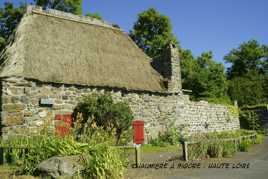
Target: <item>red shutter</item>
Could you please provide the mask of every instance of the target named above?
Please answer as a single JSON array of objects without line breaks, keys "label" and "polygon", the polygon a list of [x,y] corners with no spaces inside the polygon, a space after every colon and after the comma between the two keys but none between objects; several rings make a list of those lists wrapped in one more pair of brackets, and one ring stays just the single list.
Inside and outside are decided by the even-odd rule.
[{"label": "red shutter", "polygon": [[62,114],[58,114],[55,116],[56,124],[55,122],[56,131],[55,131],[57,135],[58,135],[63,137],[69,134],[70,134],[71,126],[72,128],[73,119],[71,114],[67,114],[61,115]]}]

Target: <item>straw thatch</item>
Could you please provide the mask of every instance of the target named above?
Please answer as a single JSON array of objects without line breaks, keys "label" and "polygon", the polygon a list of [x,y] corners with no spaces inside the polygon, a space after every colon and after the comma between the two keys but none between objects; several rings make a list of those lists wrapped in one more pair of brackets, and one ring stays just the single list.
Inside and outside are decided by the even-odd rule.
[{"label": "straw thatch", "polygon": [[33,12],[24,16],[17,29],[13,42],[2,55],[2,62],[1,66],[0,77],[17,76],[34,79],[46,82],[52,82],[70,84],[75,84],[97,86],[103,86],[123,88],[137,90],[160,91],[164,90],[161,84],[161,76],[150,66],[150,58],[145,55],[124,32],[118,29],[100,26],[92,24],[79,22]]}]

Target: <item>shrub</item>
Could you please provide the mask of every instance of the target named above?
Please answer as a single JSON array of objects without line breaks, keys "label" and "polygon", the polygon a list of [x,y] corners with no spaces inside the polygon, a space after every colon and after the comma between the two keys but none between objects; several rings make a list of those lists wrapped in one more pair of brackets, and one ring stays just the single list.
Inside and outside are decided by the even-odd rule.
[{"label": "shrub", "polygon": [[133,119],[133,115],[129,106],[125,103],[121,102],[115,103],[112,98],[109,94],[100,95],[96,94],[85,96],[82,100],[77,106],[74,111],[74,115],[78,124],[80,125],[76,125],[76,135],[89,134],[89,133],[93,134],[94,132],[91,127],[95,124],[97,127],[101,127],[105,130],[111,135],[115,129],[115,136],[117,145],[120,141],[121,135],[130,128]]},{"label": "shrub", "polygon": [[37,174],[36,171],[37,164],[38,164],[42,161],[54,156],[63,156],[78,155],[82,155],[85,160],[82,161],[85,167],[85,170],[81,172],[84,178],[104,178],[104,176],[108,178],[120,178],[122,175],[124,169],[124,165],[126,161],[122,156],[119,149],[112,147],[110,147],[108,143],[98,143],[96,139],[99,139],[98,132],[96,132],[92,138],[96,141],[89,144],[85,143],[81,143],[74,140],[74,138],[70,137],[61,138],[56,136],[43,136],[23,137],[11,138],[7,140],[1,142],[1,146],[7,146],[16,148],[21,147],[27,148],[27,150],[21,150],[11,149],[11,153],[7,153],[6,158],[11,159],[12,163],[22,167],[23,173],[30,174]]},{"label": "shrub", "polygon": [[241,111],[239,116],[241,127],[245,128],[246,129],[256,130],[260,129],[260,120],[258,116],[255,111],[247,110],[243,111]]},{"label": "shrub", "polygon": [[86,159],[84,162],[86,167],[82,174],[89,178],[108,178],[115,179],[122,178],[123,174],[125,160],[122,160],[120,150],[117,149],[109,146],[106,144],[100,144],[95,146],[94,146],[90,152],[86,155]]},{"label": "shrub", "polygon": [[208,144],[207,144],[203,142],[200,142],[196,143],[188,145],[188,155],[189,159],[194,160],[194,159],[198,159],[207,158]]},{"label": "shrub", "polygon": [[260,128],[257,132],[260,134],[267,136],[268,136],[268,128]]},{"label": "shrub", "polygon": [[[61,156],[76,155],[81,154],[86,151],[89,145],[76,142],[72,137],[68,137],[62,138],[55,136],[33,136],[29,137],[22,137],[10,138],[9,140],[1,141],[1,146],[7,146],[11,148],[27,148],[24,150],[12,149],[13,153],[11,153],[11,157],[13,157],[13,163],[19,165],[23,168],[23,172],[28,174],[32,174],[36,171],[36,167],[38,163],[49,158],[53,156]],[[17,151],[16,158],[13,154]],[[10,158],[9,154],[5,157]]]},{"label": "shrub", "polygon": [[233,154],[237,151],[237,147],[235,142],[231,141],[225,141],[227,142],[223,142],[222,146],[223,144],[223,148],[222,155],[224,157],[229,157],[233,156]]},{"label": "shrub", "polygon": [[189,160],[190,159],[200,159],[210,157],[216,158],[225,157],[231,157],[237,150],[236,144],[232,141],[215,141],[211,142],[201,141],[200,142],[193,144],[188,145]]},{"label": "shrub", "polygon": [[211,157],[216,158],[214,157],[218,158],[224,156],[222,155],[223,151],[223,146],[221,142],[213,142],[208,145],[207,154]]},{"label": "shrub", "polygon": [[264,140],[264,136],[261,134],[257,134],[256,138],[254,143],[257,144],[262,144]]},{"label": "shrub", "polygon": [[252,143],[250,139],[245,139],[241,141],[239,145],[239,151],[246,152],[248,151],[250,146],[251,146]]},{"label": "shrub", "polygon": [[177,128],[173,127],[169,129],[167,129],[167,131],[165,133],[161,134],[159,134],[157,138],[153,139],[150,140],[149,143],[150,144],[154,146],[161,146],[163,147],[169,145],[174,145],[179,144],[179,143],[182,138],[182,135],[181,137],[180,133]]},{"label": "shrub", "polygon": [[[242,139],[240,143],[237,141],[240,137],[253,134],[255,133],[254,131],[244,130],[237,130],[239,131],[225,132],[217,132],[202,134],[191,136],[190,141],[196,141],[196,143],[192,143],[188,144],[188,153],[189,159],[200,159],[208,157],[231,157],[235,152],[240,151],[248,151],[249,148],[252,144],[257,143],[261,143],[263,140],[263,135],[258,134],[256,140],[250,139],[251,138]],[[235,138],[237,142],[236,142],[231,138]],[[222,140],[224,139],[232,139],[230,140]]]}]

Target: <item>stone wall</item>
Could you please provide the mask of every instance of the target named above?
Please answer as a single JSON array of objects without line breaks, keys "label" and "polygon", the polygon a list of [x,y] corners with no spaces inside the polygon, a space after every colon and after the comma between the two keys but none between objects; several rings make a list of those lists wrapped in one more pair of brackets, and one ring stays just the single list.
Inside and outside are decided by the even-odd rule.
[{"label": "stone wall", "polygon": [[[81,86],[57,84],[52,84],[18,78],[6,78],[1,80],[2,90],[1,100],[2,102],[1,110],[2,134],[4,137],[10,135],[19,134],[38,133],[44,124],[50,119],[54,119],[56,114],[71,113],[76,105],[83,95],[94,93],[99,93],[110,92],[115,101],[124,101],[128,102],[135,116],[135,119],[141,119],[145,121],[146,139],[157,136],[160,131],[161,133],[172,126],[183,128],[183,132],[194,133],[216,131],[230,130],[239,129],[239,122],[238,118],[229,113],[227,107],[219,105],[213,105],[206,102],[191,102],[187,96],[180,93],[172,94],[171,93],[163,94],[143,92],[138,92],[115,89]],[[51,107],[44,107],[40,106],[39,102],[41,98],[52,98],[55,104]]]},{"label": "stone wall", "polygon": [[159,72],[164,79],[164,83],[165,87],[167,90],[167,92],[174,93],[180,92],[182,87],[181,84],[181,72],[180,65],[179,52],[177,47],[173,44],[169,44],[167,47],[160,56],[156,57],[153,59],[151,64],[154,69]]}]

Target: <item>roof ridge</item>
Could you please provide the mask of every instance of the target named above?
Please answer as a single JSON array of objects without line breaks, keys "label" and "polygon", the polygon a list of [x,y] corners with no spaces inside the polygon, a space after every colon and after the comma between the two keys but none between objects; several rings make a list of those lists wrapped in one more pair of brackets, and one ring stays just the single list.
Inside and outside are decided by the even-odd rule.
[{"label": "roof ridge", "polygon": [[57,18],[73,21],[80,23],[84,23],[86,24],[99,26],[104,27],[123,32],[124,31],[119,28],[115,27],[111,24],[103,20],[101,20],[94,18],[91,17],[74,15],[74,14],[61,11],[53,9],[43,9],[41,6],[29,5],[28,4],[26,14],[37,14],[44,15]]}]

